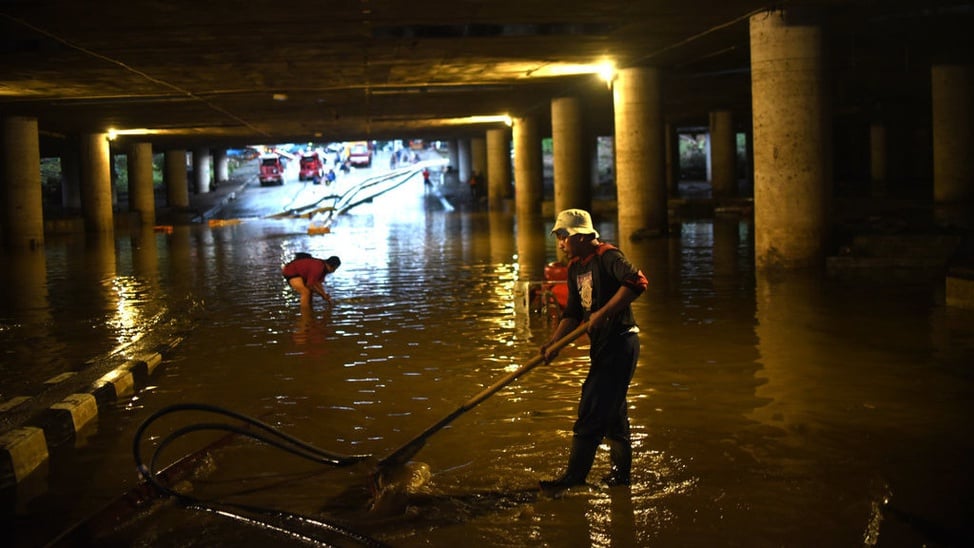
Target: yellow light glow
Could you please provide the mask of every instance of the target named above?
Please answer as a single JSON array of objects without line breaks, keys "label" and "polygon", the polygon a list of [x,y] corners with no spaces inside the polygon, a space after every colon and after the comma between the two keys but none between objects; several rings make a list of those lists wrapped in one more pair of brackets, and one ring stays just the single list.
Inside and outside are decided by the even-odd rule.
[{"label": "yellow light glow", "polygon": [[160,131],[146,128],[120,129],[115,129],[113,128],[108,130],[109,139],[114,140],[117,136],[140,135],[150,135],[160,133]]},{"label": "yellow light glow", "polygon": [[615,78],[616,74],[615,64],[611,61],[607,60],[602,62],[598,65],[597,73],[601,79],[610,84]]},{"label": "yellow light glow", "polygon": [[491,123],[496,123],[501,122],[511,126],[512,120],[510,116],[506,114],[502,114],[500,115],[485,115],[462,117],[446,119],[446,123],[450,125],[459,125]]},{"label": "yellow light glow", "polygon": [[[604,60],[597,63],[572,63],[552,62],[528,67],[524,66],[521,70],[523,77],[538,78],[592,74],[604,74],[608,70],[610,74],[614,74],[614,64],[610,61]],[[508,63],[500,65],[500,71],[505,72],[505,67],[508,71],[515,72],[517,68],[517,64],[513,63]]]}]

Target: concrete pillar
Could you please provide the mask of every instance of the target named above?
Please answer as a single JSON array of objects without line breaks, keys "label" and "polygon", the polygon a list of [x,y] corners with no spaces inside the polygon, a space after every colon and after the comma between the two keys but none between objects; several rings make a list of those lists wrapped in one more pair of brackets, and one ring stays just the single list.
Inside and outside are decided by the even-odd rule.
[{"label": "concrete pillar", "polygon": [[488,202],[488,209],[494,211],[504,210],[504,199],[508,198],[510,186],[510,131],[506,128],[488,129],[486,139]]},{"label": "concrete pillar", "polygon": [[591,143],[586,132],[582,105],[580,99],[573,97],[554,98],[551,103],[551,117],[554,171],[554,209],[556,213],[569,208],[578,208],[591,211],[592,202],[590,160],[595,151],[588,147]]},{"label": "concrete pillar", "polygon": [[469,139],[460,139],[457,141],[458,155],[457,164],[458,176],[461,183],[465,185],[469,182],[471,175],[471,171],[472,167],[471,162],[471,143]]},{"label": "concrete pillar", "polygon": [[481,137],[475,137],[470,140],[470,148],[471,170],[480,174],[485,180],[488,175],[487,148],[486,139]]},{"label": "concrete pillar", "polygon": [[874,122],[870,126],[869,142],[870,150],[870,177],[872,188],[872,195],[879,196],[885,195],[886,191],[887,173],[887,136],[885,123]]},{"label": "concrete pillar", "polygon": [[708,132],[698,137],[698,141],[702,138],[704,156],[705,160],[705,179],[708,183],[712,183],[712,167],[711,144],[711,134]]},{"label": "concrete pillar", "polygon": [[619,242],[666,233],[668,225],[666,187],[664,176],[664,160],[663,127],[660,96],[660,80],[657,68],[626,68],[619,72],[613,86],[615,132],[614,137],[618,209]]},{"label": "concrete pillar", "polygon": [[110,144],[106,133],[92,133],[82,135],[80,144],[81,174],[81,198],[82,214],[87,232],[101,233],[114,231],[114,223],[112,205],[111,164]]},{"label": "concrete pillar", "polygon": [[712,197],[717,198],[727,198],[736,196],[737,192],[736,167],[736,140],[732,112],[728,110],[718,110],[710,113],[710,145]]},{"label": "concrete pillar", "polygon": [[931,68],[933,152],[934,199],[937,204],[957,204],[974,201],[974,118],[974,67],[961,65],[938,65]]},{"label": "concrete pillar", "polygon": [[2,161],[0,161],[0,185],[4,194],[0,202],[3,206],[2,221],[5,244],[11,248],[21,248],[34,249],[44,245],[43,197],[40,176],[40,160],[38,124],[36,118],[16,116],[4,119],[2,130]]},{"label": "concrete pillar", "polygon": [[155,225],[155,199],[153,183],[153,156],[151,143],[145,142],[138,142],[130,144],[127,157],[128,163],[129,209],[134,212],[138,212],[143,225]]},{"label": "concrete pillar", "polygon": [[196,194],[207,193],[211,191],[211,155],[209,149],[200,147],[193,151],[193,168],[194,190]]},{"label": "concrete pillar", "polygon": [[181,208],[185,208],[189,206],[189,200],[187,176],[186,171],[186,151],[181,150],[170,150],[165,152],[165,159],[164,180],[167,192],[167,205],[170,207]]},{"label": "concrete pillar", "polygon": [[229,167],[229,158],[226,149],[218,149],[214,151],[213,161],[214,171],[214,181],[219,184],[229,182],[230,180]]},{"label": "concrete pillar", "polygon": [[750,31],[754,164],[754,197],[755,261],[758,268],[800,268],[820,265],[824,259],[823,247],[827,237],[827,202],[831,193],[831,162],[827,140],[830,136],[823,63],[823,38],[820,26],[798,8],[754,15],[750,19]]},{"label": "concrete pillar", "polygon": [[518,216],[529,215],[540,216],[543,194],[542,154],[538,120],[534,117],[516,117],[513,124],[515,203],[515,211]]},{"label": "concrete pillar", "polygon": [[459,139],[453,139],[448,141],[448,166],[455,172],[457,171],[459,164]]}]

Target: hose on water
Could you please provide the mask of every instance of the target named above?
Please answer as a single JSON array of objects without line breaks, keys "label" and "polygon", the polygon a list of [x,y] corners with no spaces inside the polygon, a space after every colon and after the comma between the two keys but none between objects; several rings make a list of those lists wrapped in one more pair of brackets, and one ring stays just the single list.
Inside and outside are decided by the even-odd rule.
[{"label": "hose on water", "polygon": [[[319,544],[324,542],[306,534],[276,525],[258,517],[241,515],[233,510],[242,510],[258,516],[270,516],[280,520],[316,527],[333,534],[337,534],[366,546],[383,548],[383,543],[338,524],[283,511],[235,503],[215,503],[201,500],[169,488],[160,481],[155,470],[158,457],[167,446],[180,437],[198,431],[224,431],[252,438],[304,459],[321,464],[345,466],[367,459],[369,455],[346,455],[323,450],[285,433],[270,425],[251,417],[214,405],[194,403],[170,405],[154,413],[144,421],[135,432],[133,442],[133,455],[138,473],[161,494],[170,497],[186,506],[214,513],[221,516],[262,527],[302,541]],[[164,416],[181,411],[208,412],[233,418],[259,430],[255,431],[239,425],[220,422],[199,423],[179,428],[160,440],[147,465],[143,459],[141,450],[142,440],[149,426]]]}]

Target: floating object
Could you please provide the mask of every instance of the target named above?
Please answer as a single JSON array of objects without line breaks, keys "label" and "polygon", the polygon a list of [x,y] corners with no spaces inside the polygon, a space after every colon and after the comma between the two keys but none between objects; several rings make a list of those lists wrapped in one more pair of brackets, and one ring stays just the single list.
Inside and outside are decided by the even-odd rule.
[{"label": "floating object", "polygon": [[209,219],[207,224],[211,227],[217,227],[233,225],[240,224],[241,221],[238,219]]},{"label": "floating object", "polygon": [[567,265],[560,262],[552,262],[545,266],[544,273],[546,283],[542,287],[542,293],[546,299],[553,299],[560,309],[564,309],[567,305],[568,292],[567,279]]},{"label": "floating object", "polygon": [[311,217],[311,221],[308,228],[308,234],[326,234],[331,232],[328,222],[329,218],[321,210],[317,210]]}]

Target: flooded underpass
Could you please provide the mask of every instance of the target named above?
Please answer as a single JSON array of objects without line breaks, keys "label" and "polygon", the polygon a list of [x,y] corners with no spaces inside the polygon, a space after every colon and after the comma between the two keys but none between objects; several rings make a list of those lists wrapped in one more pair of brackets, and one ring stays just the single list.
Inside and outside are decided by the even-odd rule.
[{"label": "flooded underpass", "polygon": [[[553,326],[543,310],[524,305],[524,281],[539,281],[543,265],[556,259],[550,220],[525,223],[505,214],[443,209],[414,180],[335,220],[328,234],[308,235],[306,219],[252,220],[225,226],[176,226],[172,233],[120,234],[108,248],[67,238],[48,242],[44,281],[4,278],[7,302],[18,303],[33,290],[46,296],[4,311],[4,398],[22,366],[57,368],[76,347],[89,354],[107,353],[133,339],[150,346],[159,338],[179,337],[142,392],[115,402],[78,446],[55,453],[38,478],[20,485],[5,517],[8,546],[42,546],[139,483],[131,445],[141,421],[170,406],[199,402],[248,415],[325,451],[372,457],[347,466],[316,464],[244,436],[208,431],[183,435],[164,448],[157,469],[219,440],[172,487],[212,506],[208,509],[169,502],[89,532],[93,544],[137,546],[215,546],[307,544],[421,546],[470,544],[508,546],[959,546],[974,543],[970,432],[974,398],[974,313],[944,307],[942,284],[843,283],[806,275],[765,276],[754,273],[750,220],[735,217],[686,221],[669,238],[619,245],[650,280],[650,289],[633,304],[643,348],[629,396],[634,443],[633,486],[608,488],[596,482],[609,468],[607,451],[600,451],[587,486],[555,498],[538,493],[537,482],[562,472],[588,355],[584,338],[548,366],[538,367],[430,437],[412,460],[428,465],[431,477],[391,512],[369,512],[375,463],[535,354]],[[316,301],[313,315],[301,315],[295,295],[280,276],[280,266],[298,252],[341,256],[342,267],[324,282],[335,305]],[[168,415],[145,433],[144,453],[177,429],[215,420],[205,413],[189,411]],[[596,222],[605,240],[616,242],[613,222]],[[41,344],[13,344],[28,329]]]}]

